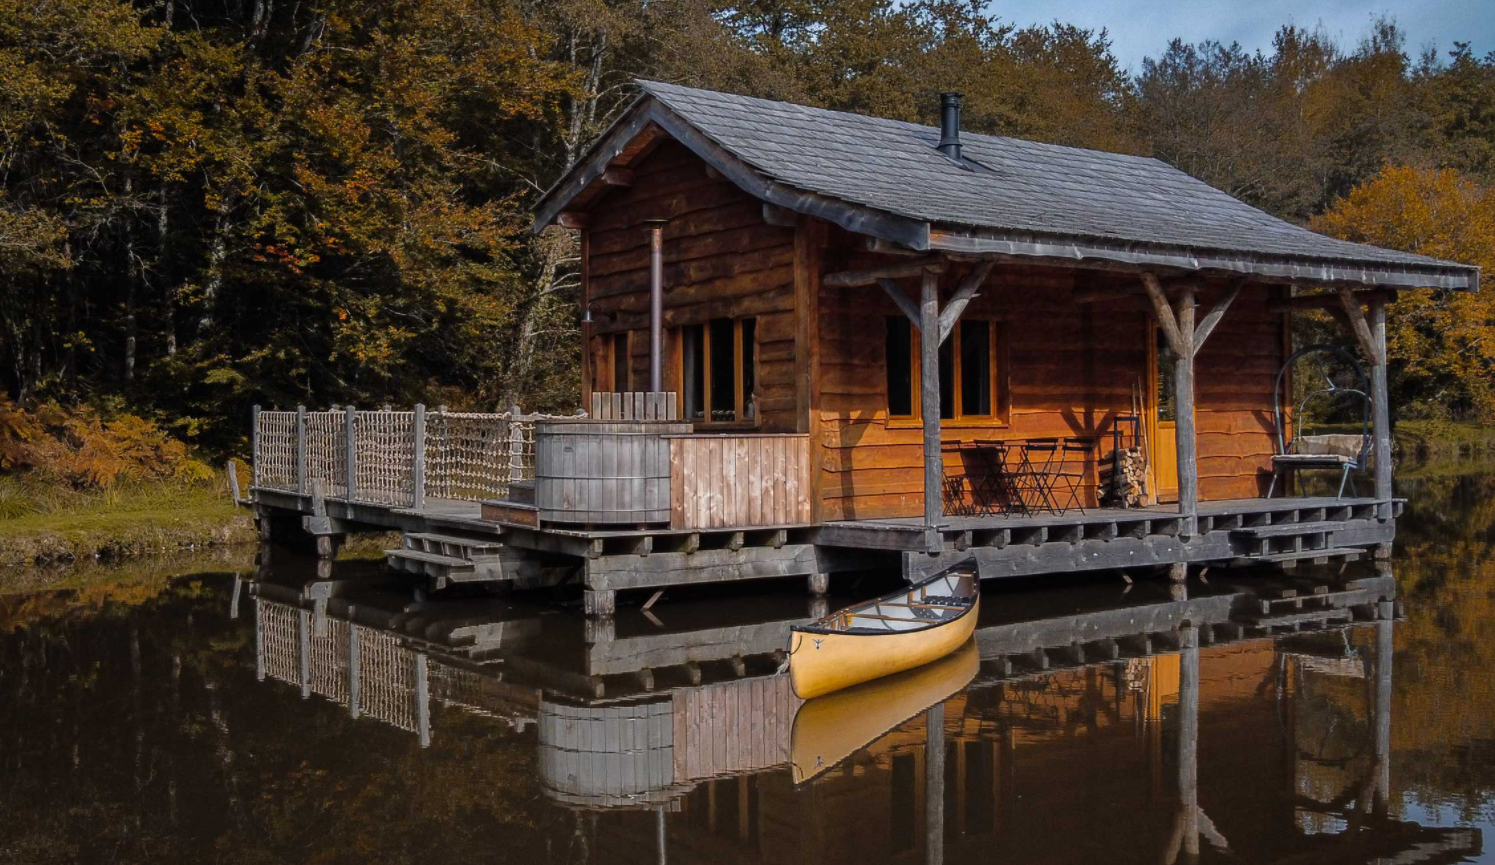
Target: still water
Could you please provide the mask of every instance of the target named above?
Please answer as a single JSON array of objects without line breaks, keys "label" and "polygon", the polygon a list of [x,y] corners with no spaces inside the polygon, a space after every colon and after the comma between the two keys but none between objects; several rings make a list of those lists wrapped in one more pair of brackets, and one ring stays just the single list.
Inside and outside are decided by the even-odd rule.
[{"label": "still water", "polygon": [[[587,623],[573,606],[527,599],[478,597],[417,603],[370,562],[319,564],[274,549],[219,559],[139,563],[42,591],[0,594],[0,862],[336,862],[713,863],[1426,862],[1495,861],[1484,844],[1495,810],[1495,475],[1470,475],[1411,482],[1394,562],[1272,576],[1217,570],[1180,593],[1161,582],[987,583],[976,643],[936,666],[801,705],[779,672],[788,625],[822,612],[796,592],[668,597],[648,613],[625,609],[609,627]],[[840,587],[832,605],[887,588],[872,577]]]}]

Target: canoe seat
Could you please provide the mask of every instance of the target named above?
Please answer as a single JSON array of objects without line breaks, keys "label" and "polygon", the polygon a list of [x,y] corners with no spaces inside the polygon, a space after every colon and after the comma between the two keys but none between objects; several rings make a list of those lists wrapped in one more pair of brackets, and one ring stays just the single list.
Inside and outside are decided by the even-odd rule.
[{"label": "canoe seat", "polygon": [[972,604],[973,599],[969,597],[926,595],[919,601],[925,604],[940,605],[958,607],[967,607]]}]

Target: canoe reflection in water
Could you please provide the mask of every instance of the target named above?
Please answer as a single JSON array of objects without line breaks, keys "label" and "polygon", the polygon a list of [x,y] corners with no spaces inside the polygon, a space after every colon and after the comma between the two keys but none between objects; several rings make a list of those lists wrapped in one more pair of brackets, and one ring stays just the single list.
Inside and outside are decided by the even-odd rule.
[{"label": "canoe reflection in water", "polygon": [[695,625],[667,628],[622,612],[609,628],[567,614],[499,604],[488,621],[457,604],[388,604],[353,585],[255,585],[258,658],[263,676],[339,702],[366,724],[374,717],[433,741],[450,711],[490,718],[536,748],[535,773],[553,812],[537,821],[574,862],[957,862],[1192,861],[1210,857],[1249,862],[1454,862],[1482,850],[1477,829],[1427,827],[1392,815],[1390,737],[1395,581],[1368,571],[1331,581],[1326,591],[1258,578],[1235,588],[1218,582],[1191,597],[1141,585],[1125,598],[1095,587],[1048,590],[985,610],[973,639],[937,663],[805,702],[795,696],[781,667],[789,628],[816,618],[801,598],[670,605],[655,616]]}]

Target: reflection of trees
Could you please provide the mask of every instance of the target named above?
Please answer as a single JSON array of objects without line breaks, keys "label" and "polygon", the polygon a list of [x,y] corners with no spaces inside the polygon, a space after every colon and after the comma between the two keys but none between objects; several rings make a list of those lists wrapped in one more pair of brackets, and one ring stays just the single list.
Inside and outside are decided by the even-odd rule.
[{"label": "reflection of trees", "polygon": [[1479,474],[1422,479],[1405,485],[1402,492],[1411,498],[1411,505],[1398,526],[1398,560],[1393,564],[1401,595],[1406,600],[1407,620],[1396,628],[1397,677],[1394,695],[1394,775],[1400,794],[1437,789],[1441,795],[1461,795],[1463,816],[1470,816],[1495,783],[1495,686],[1488,671],[1495,668],[1495,508],[1495,475]]},{"label": "reflection of trees", "polygon": [[[230,577],[170,580],[160,577],[104,599],[27,597],[0,599],[0,765],[0,850],[22,862],[84,861],[367,862],[519,859],[546,860],[537,827],[542,809],[525,781],[535,776],[533,736],[522,739],[502,725],[455,710],[440,718],[447,735],[423,754],[415,738],[377,723],[351,721],[337,707],[318,700],[303,703],[290,688],[254,683],[253,619],[227,620]],[[504,854],[495,856],[496,838],[504,838]]]}]

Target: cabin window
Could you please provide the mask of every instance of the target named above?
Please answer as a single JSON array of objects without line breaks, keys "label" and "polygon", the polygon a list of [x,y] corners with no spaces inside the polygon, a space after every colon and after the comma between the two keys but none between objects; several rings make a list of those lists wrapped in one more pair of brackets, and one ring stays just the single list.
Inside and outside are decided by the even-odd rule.
[{"label": "cabin window", "polygon": [[756,318],[714,319],[704,324],[690,325],[680,328],[682,401],[685,419],[700,423],[757,422],[756,384],[757,372],[756,343]]},{"label": "cabin window", "polygon": [[[940,348],[939,386],[942,419],[956,421],[998,421],[1005,413],[1005,372],[1000,363],[1001,327],[998,322],[986,319],[963,319]],[[920,419],[920,336],[904,315],[887,317],[886,348],[886,366],[889,418],[896,419]]]},{"label": "cabin window", "polygon": [[888,408],[889,416],[897,418],[910,418],[914,416],[914,348],[912,324],[905,315],[888,316],[886,342]]}]

